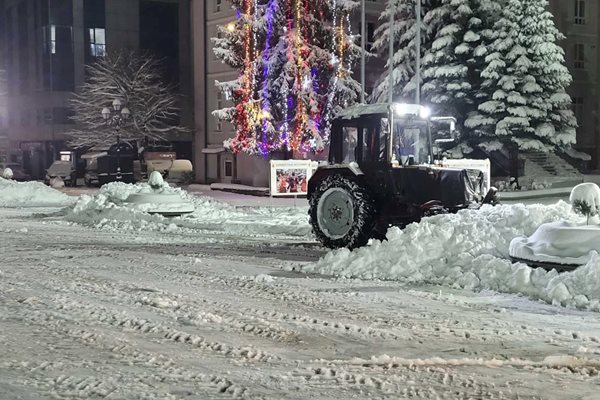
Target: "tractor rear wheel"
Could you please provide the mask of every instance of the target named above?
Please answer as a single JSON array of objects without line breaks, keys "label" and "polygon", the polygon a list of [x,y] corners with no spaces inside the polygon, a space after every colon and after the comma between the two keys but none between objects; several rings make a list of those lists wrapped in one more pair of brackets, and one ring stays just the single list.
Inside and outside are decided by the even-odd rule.
[{"label": "tractor rear wheel", "polygon": [[372,235],[375,224],[376,210],[374,199],[369,193],[367,189],[351,178],[338,174],[325,177],[318,185],[309,200],[310,206],[310,221],[314,234],[323,245],[330,248],[337,248],[346,247],[350,249],[364,246]]}]

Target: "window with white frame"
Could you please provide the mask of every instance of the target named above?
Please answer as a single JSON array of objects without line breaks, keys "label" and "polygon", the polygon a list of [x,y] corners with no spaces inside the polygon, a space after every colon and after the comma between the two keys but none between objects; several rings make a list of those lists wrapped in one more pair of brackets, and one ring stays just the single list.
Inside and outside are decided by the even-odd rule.
[{"label": "window with white frame", "polygon": [[91,57],[104,57],[106,53],[106,37],[104,28],[89,28],[88,32],[89,34],[89,49]]},{"label": "window with white frame", "polygon": [[585,0],[574,0],[575,9],[574,16],[574,23],[580,25],[584,25],[585,23]]},{"label": "window with white frame", "polygon": [[582,43],[576,43],[574,46],[574,67],[577,69],[584,69],[585,67],[585,51],[584,44]]},{"label": "window with white frame", "polygon": [[215,2],[214,12],[217,13],[221,11],[222,5],[222,0],[214,0]]},{"label": "window with white frame", "polygon": [[48,46],[49,44],[49,49],[51,54],[56,54],[56,26],[51,24],[50,28],[49,41]]}]

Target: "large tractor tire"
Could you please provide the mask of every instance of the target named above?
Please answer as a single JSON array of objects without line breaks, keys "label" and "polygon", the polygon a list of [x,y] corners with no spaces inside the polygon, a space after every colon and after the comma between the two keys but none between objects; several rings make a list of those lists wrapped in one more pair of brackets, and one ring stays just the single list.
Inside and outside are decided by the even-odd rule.
[{"label": "large tractor tire", "polygon": [[309,200],[310,206],[310,222],[316,237],[327,248],[340,248],[344,247],[352,249],[364,246],[372,235],[376,218],[376,208],[373,198],[364,187],[351,178],[337,174],[325,177],[318,185]]}]

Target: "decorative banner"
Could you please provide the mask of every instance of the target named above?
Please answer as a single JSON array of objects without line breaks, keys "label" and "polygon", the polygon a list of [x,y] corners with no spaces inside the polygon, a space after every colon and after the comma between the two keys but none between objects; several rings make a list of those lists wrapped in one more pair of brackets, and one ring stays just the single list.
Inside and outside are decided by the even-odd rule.
[{"label": "decorative banner", "polygon": [[298,196],[307,195],[308,181],[318,166],[318,162],[307,160],[288,160],[282,161],[273,159],[270,163],[270,171],[271,175],[270,184],[270,192],[271,196]]}]

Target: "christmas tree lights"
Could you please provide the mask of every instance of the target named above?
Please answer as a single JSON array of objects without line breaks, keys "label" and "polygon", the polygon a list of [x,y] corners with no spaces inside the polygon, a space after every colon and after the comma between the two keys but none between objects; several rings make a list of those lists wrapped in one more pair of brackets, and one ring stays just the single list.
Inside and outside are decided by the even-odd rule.
[{"label": "christmas tree lights", "polygon": [[221,91],[232,94],[233,107],[215,111],[215,116],[233,123],[236,136],[227,142],[232,151],[267,156],[274,151],[281,150],[305,153],[322,149],[329,136],[330,119],[337,109],[344,107],[355,101],[361,86],[351,77],[349,69],[359,53],[350,30],[349,14],[357,4],[350,0],[230,0],[237,12],[236,25],[220,28],[221,38],[214,38],[215,54],[224,62],[240,71],[239,78],[232,82],[218,82]]}]

